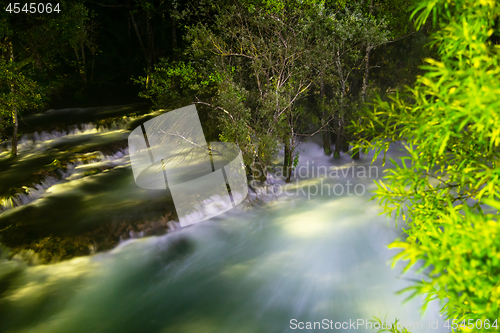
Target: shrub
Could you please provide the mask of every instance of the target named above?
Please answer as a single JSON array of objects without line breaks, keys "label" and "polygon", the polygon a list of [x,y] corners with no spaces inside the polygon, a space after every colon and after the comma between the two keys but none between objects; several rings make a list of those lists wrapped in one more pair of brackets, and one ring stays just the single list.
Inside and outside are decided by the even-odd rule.
[{"label": "shrub", "polygon": [[500,130],[500,45],[496,44],[500,11],[500,3],[492,0],[423,0],[417,6],[413,14],[418,29],[431,17],[436,28],[431,44],[437,51],[438,59],[426,59],[425,74],[418,78],[415,86],[392,96],[388,102],[378,98],[367,112],[361,134],[365,134],[364,147],[386,153],[390,142],[403,141],[409,155],[394,166],[377,185],[376,197],[384,207],[386,213],[401,217],[407,221],[407,239],[393,242],[390,247],[403,249],[394,260],[409,260],[406,270],[419,261],[423,263],[421,270],[426,272],[426,278],[410,288],[413,292],[412,296],[426,294],[425,307],[432,299],[440,299],[444,304],[442,310],[449,318],[493,321],[500,317],[500,225],[498,221],[500,178],[499,158]]}]

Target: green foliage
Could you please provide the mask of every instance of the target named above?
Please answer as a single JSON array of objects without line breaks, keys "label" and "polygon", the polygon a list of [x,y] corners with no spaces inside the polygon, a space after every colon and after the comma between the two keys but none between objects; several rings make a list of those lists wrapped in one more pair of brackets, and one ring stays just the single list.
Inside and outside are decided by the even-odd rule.
[{"label": "green foliage", "polygon": [[96,46],[90,42],[87,31],[87,22],[89,18],[89,11],[81,1],[61,1],[61,13],[56,13],[10,14],[5,11],[0,12],[0,136],[3,138],[11,134],[6,131],[12,127],[15,134],[19,121],[15,123],[16,115],[25,111],[40,109],[47,101],[50,95],[56,93],[64,83],[68,83],[68,76],[65,72],[68,66],[75,66],[71,58],[76,48],[81,49],[86,45],[91,48]]},{"label": "green foliage", "polygon": [[[311,119],[325,131],[333,131],[340,134],[338,138],[342,141],[350,140],[350,133],[346,127],[351,121],[359,118],[358,111],[361,90],[360,83],[364,80],[367,50],[387,43],[391,34],[387,27],[387,22],[382,14],[376,16],[368,14],[363,6],[363,2],[352,2],[347,6],[328,4],[328,8],[334,9],[314,18],[317,23],[312,31],[320,46],[320,52],[316,52],[311,62],[311,66],[317,71],[319,84],[314,93],[321,95],[316,100],[312,111],[318,115]],[[336,148],[335,156],[340,156],[340,143]],[[329,154],[328,144],[324,149]]]},{"label": "green foliage", "polygon": [[20,71],[16,63],[4,58],[0,57],[0,137],[7,137],[6,129],[10,127],[11,123],[11,117],[14,110],[21,111],[29,109],[37,109],[43,105],[43,98],[41,89],[36,82]]},{"label": "green foliage", "polygon": [[[240,144],[246,165],[257,161],[267,166],[282,144],[291,140],[291,158],[285,160],[293,164],[296,133],[307,133],[315,130],[314,125],[326,130],[334,130],[341,134],[343,142],[349,138],[344,126],[357,117],[359,89],[352,89],[352,81],[356,72],[364,72],[365,51],[388,42],[392,32],[388,31],[384,12],[378,11],[373,15],[368,15],[365,2],[306,0],[268,0],[233,2],[207,0],[192,10],[201,18],[199,22],[185,26],[186,32],[184,40],[188,46],[184,50],[183,61],[168,61],[163,59],[148,76],[139,78],[136,82],[140,83],[147,89],[140,95],[152,100],[156,108],[174,108],[191,103],[197,103],[212,108],[206,113],[217,127],[219,138]],[[318,103],[305,103],[304,98],[318,87],[321,81],[323,99]],[[392,0],[391,4],[407,4],[402,0]],[[401,19],[399,11],[390,20]],[[376,2],[376,8],[383,8],[385,4]],[[182,16],[190,15],[183,12]]]},{"label": "green foliage", "polygon": [[393,161],[394,166],[377,185],[376,197],[388,213],[407,221],[407,240],[392,242],[391,247],[404,249],[395,257],[395,261],[408,260],[405,271],[418,262],[424,263],[420,271],[425,271],[428,277],[410,288],[414,295],[426,294],[426,304],[434,298],[445,302],[442,310],[449,318],[494,320],[500,316],[500,227],[498,220],[500,179],[500,127],[500,47],[490,41],[495,21],[500,17],[500,4],[492,0],[424,0],[418,4],[414,13],[419,28],[431,15],[438,29],[431,42],[437,49],[439,59],[426,59],[425,75],[419,77],[414,87],[403,93],[395,93],[388,102],[379,98],[367,112],[363,128],[359,128],[360,135],[365,135],[364,146],[377,149],[377,154],[386,150],[391,142],[402,141],[408,153],[399,164]]},{"label": "green foliage", "polygon": [[[30,108],[37,108],[42,101],[40,90],[36,82],[31,79],[21,72],[16,64],[7,59],[0,57],[0,92],[1,96],[0,101],[0,107],[2,111],[12,110],[13,105],[22,110]],[[13,88],[16,93],[11,93]]]},{"label": "green foliage", "polygon": [[[381,67],[379,68],[374,68],[371,73],[370,78],[372,88],[368,96],[373,97],[379,95],[384,98],[396,90],[403,89],[405,86],[414,84],[418,75],[422,75],[424,72],[420,67],[423,63],[423,59],[428,58],[432,56],[432,49],[424,46],[429,43],[428,34],[422,29],[394,43],[388,44],[387,46],[378,48],[373,52],[371,61]],[[368,98],[369,101],[374,98]]]},{"label": "green foliage", "polygon": [[242,150],[245,163],[250,164],[255,160],[264,166],[269,164],[273,156],[277,153],[280,143],[292,137],[297,130],[297,120],[303,109],[296,104],[306,93],[316,75],[312,68],[314,56],[319,50],[314,31],[317,17],[321,12],[321,5],[314,2],[284,1],[262,1],[264,2],[218,3],[215,19],[188,28],[187,40],[191,43],[190,51],[200,72],[208,73],[215,72],[221,79],[216,84],[216,90],[212,96],[205,95],[204,103],[212,106],[212,114],[217,120],[222,137],[226,140],[237,142]]},{"label": "green foliage", "polygon": [[364,6],[367,6],[373,2],[373,12],[372,14],[375,18],[382,19],[387,22],[392,38],[399,38],[413,31],[413,27],[411,25],[409,20],[413,7],[415,6],[416,0],[389,0],[391,1],[383,0],[374,0],[372,1],[367,1]]},{"label": "green foliage", "polygon": [[154,108],[162,109],[166,108],[171,109],[193,102],[193,96],[209,92],[214,85],[222,81],[222,77],[217,73],[204,73],[195,68],[192,63],[179,61],[177,62],[170,62],[166,59],[160,59],[160,62],[154,67],[154,72],[147,77],[142,76],[137,79],[133,79],[134,82],[142,85],[145,89],[139,96],[145,98],[151,99],[153,103]]}]

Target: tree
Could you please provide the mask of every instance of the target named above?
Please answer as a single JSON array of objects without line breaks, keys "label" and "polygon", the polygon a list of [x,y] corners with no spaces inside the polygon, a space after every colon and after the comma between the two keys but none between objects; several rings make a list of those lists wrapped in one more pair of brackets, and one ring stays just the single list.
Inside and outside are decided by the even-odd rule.
[{"label": "tree", "polygon": [[[165,47],[167,38],[163,38],[166,30],[170,30],[170,42],[167,48],[170,52],[163,52],[173,60],[178,61],[179,57],[178,27],[182,24],[189,26],[193,16],[205,10],[193,7],[200,6],[199,2],[193,3],[190,1],[179,2],[178,0],[160,1],[150,0],[135,0],[133,1],[128,1],[127,5],[122,5],[127,8],[130,23],[139,44],[139,47],[145,62],[145,69],[148,86],[151,82],[151,76],[153,73],[155,63],[161,58],[165,57],[160,50],[161,46]],[[192,7],[193,10],[188,10],[184,7]]]},{"label": "tree", "polygon": [[[73,6],[68,6],[65,8],[66,12],[61,23],[56,21],[56,24],[64,23],[65,26],[62,31],[63,36],[68,42],[75,56],[75,67],[81,79],[81,83],[85,86],[89,82],[93,82],[95,58],[98,50],[96,39],[98,24],[94,14],[90,11],[81,3],[76,2]],[[90,51],[91,60],[87,62],[87,54]],[[90,78],[88,74],[90,68]],[[54,24],[52,19],[50,23]],[[54,37],[59,34],[55,34]]]},{"label": "tree", "polygon": [[[153,64],[155,59],[154,44],[154,36],[152,27],[151,22],[152,16],[155,10],[152,2],[146,1],[137,1],[137,9],[130,9],[129,12],[131,21],[133,25],[134,30],[138,39],[146,64],[146,75],[148,79],[146,84],[149,84],[149,77],[152,71]],[[144,21],[144,29],[146,37],[143,41],[142,35],[139,31],[138,25],[136,21],[135,16],[139,11],[143,13]]]},{"label": "tree", "polygon": [[20,112],[41,107],[49,95],[61,86],[60,73],[56,73],[56,69],[61,69],[70,49],[67,46],[77,40],[82,40],[79,23],[85,22],[85,18],[88,13],[80,2],[67,3],[62,1],[61,6],[64,10],[60,13],[46,14],[14,15],[4,11],[0,14],[0,87],[2,115],[3,128],[12,127],[12,156],[17,156],[18,119]]},{"label": "tree", "polygon": [[[17,156],[17,145],[18,127],[19,123],[17,114],[21,111],[32,108],[36,108],[42,103],[42,97],[36,82],[25,76],[21,71],[23,64],[16,64],[15,59],[13,46],[10,39],[7,36],[0,45],[0,52],[7,56],[0,57],[0,109],[1,110],[0,119],[10,118],[12,123],[12,140],[11,157]],[[5,124],[0,124],[1,128],[5,127]]]},{"label": "tree", "polygon": [[[387,25],[389,32],[388,39],[376,40],[368,39],[365,43],[365,65],[361,97],[362,101],[365,102],[367,93],[370,69],[370,56],[372,51],[381,45],[401,39],[412,33],[407,30],[410,28],[409,21],[409,17],[411,13],[411,9],[414,4],[414,0],[394,0],[388,1],[370,0],[362,4],[369,7],[365,9],[369,18],[375,19],[375,22],[383,22]],[[371,27],[376,28],[376,24]]]},{"label": "tree", "polygon": [[[404,271],[419,261],[423,263],[422,270],[427,269],[427,278],[411,287],[414,295],[425,294],[426,303],[435,298],[445,301],[442,312],[460,321],[469,319],[494,320],[500,316],[500,261],[500,224],[498,220],[500,179],[499,157],[500,133],[498,126],[500,115],[500,48],[491,38],[496,34],[495,25],[500,16],[500,3],[493,1],[456,0],[451,3],[444,1],[424,0],[419,3],[413,14],[418,29],[431,17],[437,30],[432,36],[432,45],[437,48],[438,59],[426,59],[427,65],[422,67],[425,72],[411,89],[393,96],[389,102],[378,98],[371,110],[367,108],[365,126],[358,131],[367,134],[375,140],[364,140],[363,145],[385,152],[391,142],[403,141],[408,154],[399,164],[393,161],[394,166],[379,184],[376,196],[384,206],[386,213],[404,217],[408,224],[406,240],[392,242],[391,247],[403,249],[394,260],[410,260]],[[478,331],[490,331],[484,325]]]},{"label": "tree", "polygon": [[[324,135],[325,153],[331,154],[329,134],[332,129],[336,132],[336,156],[349,145],[346,126],[356,115],[359,96],[353,92],[353,73],[361,71],[366,44],[379,45],[388,42],[389,33],[385,27],[385,20],[362,14],[362,3],[351,4],[348,8],[342,1],[326,4],[321,1],[281,1],[210,2],[203,8],[192,9],[201,17],[199,23],[188,25],[184,41],[190,46],[185,50],[183,61],[170,62],[162,59],[152,74],[139,80],[146,88],[143,96],[154,99],[156,107],[170,107],[182,100],[212,107],[212,117],[216,121],[221,139],[238,142],[244,154],[244,159],[248,166],[256,163],[262,167],[258,172],[264,180],[265,170],[278,150],[283,146],[285,178],[291,180],[297,134],[303,131],[307,135],[314,131],[310,126],[311,119],[315,118]],[[320,102],[315,103],[317,110],[308,109],[301,100],[319,87]],[[210,77],[220,79],[204,85]]]},{"label": "tree", "polygon": [[[362,9],[371,24],[366,27],[367,30],[372,30],[371,36],[379,37],[378,32],[380,28],[386,27],[389,29],[379,38],[367,38],[364,44],[365,51],[364,58],[364,71],[362,80],[361,99],[361,107],[366,103],[371,66],[370,61],[372,51],[382,45],[407,37],[410,33],[408,33],[410,9],[413,7],[413,0],[396,0],[386,1],[370,0],[366,2],[362,1],[361,4]],[[352,158],[356,160],[360,158],[359,149],[353,149],[353,154]],[[362,124],[362,119],[358,118],[358,125]]]},{"label": "tree", "polygon": [[[346,128],[351,119],[355,119],[357,110],[355,100],[359,97],[352,94],[351,83],[352,76],[355,71],[360,69],[363,63],[367,58],[363,56],[363,49],[368,42],[372,45],[381,45],[388,41],[389,33],[386,29],[384,20],[379,20],[371,16],[364,16],[358,3],[350,7],[346,7],[329,16],[325,24],[325,36],[329,36],[322,40],[325,46],[322,57],[325,58],[330,68],[327,72],[330,76],[329,80],[332,84],[333,94],[333,101],[330,101],[330,112],[323,113],[323,117],[333,114],[335,119],[330,125],[336,135],[334,156],[339,157],[346,138]],[[349,99],[351,106],[347,108]]]},{"label": "tree", "polygon": [[277,152],[281,142],[285,151],[284,163],[285,177],[290,182],[294,150],[296,145],[295,136],[298,116],[301,111],[296,102],[303,98],[314,79],[313,73],[306,65],[314,45],[311,25],[314,24],[314,13],[319,14],[321,5],[294,1],[258,2],[239,3],[226,2],[213,4],[215,18],[188,28],[187,39],[190,43],[190,65],[200,73],[219,78],[214,95],[207,99],[200,99],[199,93],[192,101],[196,103],[211,106],[219,125],[221,139],[238,143],[243,152],[245,163],[249,166],[257,163],[260,168],[257,172],[261,181],[266,178],[268,165],[271,159]]}]

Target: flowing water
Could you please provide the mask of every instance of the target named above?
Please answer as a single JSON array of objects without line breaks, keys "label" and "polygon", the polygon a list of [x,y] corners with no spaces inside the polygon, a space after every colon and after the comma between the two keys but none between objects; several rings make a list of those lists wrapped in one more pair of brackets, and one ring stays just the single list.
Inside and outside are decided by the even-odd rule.
[{"label": "flowing water", "polygon": [[[322,331],[322,329],[294,329],[293,318],[297,322],[357,322],[360,326],[326,330],[341,332],[374,332],[366,322],[376,316],[391,323],[396,318],[415,325],[410,332],[446,332],[437,303],[431,303],[424,316],[420,315],[421,298],[402,303],[409,294],[395,295],[397,291],[412,284],[412,279],[419,278],[413,272],[400,276],[402,264],[391,270],[389,263],[398,250],[388,250],[387,245],[401,234],[392,221],[381,215],[376,202],[369,200],[374,189],[373,180],[382,175],[381,160],[376,161],[374,169],[369,169],[371,155],[354,163],[346,156],[339,160],[325,157],[319,144],[312,140],[301,145],[299,170],[303,171],[284,193],[273,195],[259,194],[267,203],[258,203],[251,192],[250,199],[233,210],[209,220],[160,236],[126,240],[113,250],[48,265],[29,266],[21,259],[0,260],[0,332],[266,332]],[[166,194],[160,191],[149,191],[138,188],[133,181],[127,154],[126,150],[113,157],[102,156],[92,163],[113,163],[101,174],[79,177],[77,170],[85,165],[76,165],[59,180],[46,185],[37,195],[0,214],[0,220],[32,219],[48,226],[57,214],[57,224],[67,224],[69,229],[83,223],[99,223],[111,219],[133,219],[146,214],[150,219],[161,213]],[[66,134],[39,137],[38,145],[73,139]],[[393,159],[403,155],[395,146],[389,154]],[[283,188],[283,182],[271,179],[276,189]],[[337,184],[336,194],[326,192]],[[84,133],[72,133],[73,137],[88,135]],[[76,207],[69,198],[78,198]],[[327,176],[317,170],[329,170]]]}]

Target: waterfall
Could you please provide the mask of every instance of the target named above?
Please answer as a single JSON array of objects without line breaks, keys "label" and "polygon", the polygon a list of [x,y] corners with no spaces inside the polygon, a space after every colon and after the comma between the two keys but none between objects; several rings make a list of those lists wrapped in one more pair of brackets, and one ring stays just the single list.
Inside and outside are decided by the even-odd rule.
[{"label": "waterfall", "polygon": [[45,177],[39,184],[34,184],[33,187],[29,187],[23,186],[24,193],[18,193],[0,200],[0,213],[7,210],[25,205],[43,197],[43,196],[52,186],[63,183],[67,181],[78,179],[86,176],[84,172],[95,168],[106,169],[111,169],[118,166],[126,166],[129,162],[128,147],[127,149],[121,150],[111,155],[105,155],[99,152],[97,157],[83,161],[80,157],[73,162],[68,163],[65,169],[57,169],[56,172],[59,177],[49,176]]}]

